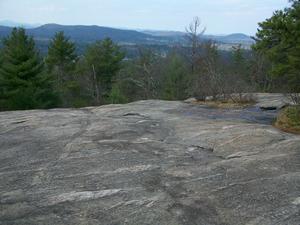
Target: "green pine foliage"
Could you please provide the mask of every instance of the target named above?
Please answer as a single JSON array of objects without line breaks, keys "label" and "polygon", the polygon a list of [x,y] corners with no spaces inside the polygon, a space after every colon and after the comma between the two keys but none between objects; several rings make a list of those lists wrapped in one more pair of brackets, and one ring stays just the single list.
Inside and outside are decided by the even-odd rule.
[{"label": "green pine foliage", "polygon": [[109,97],[110,103],[113,104],[123,104],[128,102],[128,100],[124,94],[122,93],[122,89],[121,84],[117,83],[116,83],[114,84],[113,84]]},{"label": "green pine foliage", "polygon": [[56,105],[57,99],[52,89],[52,82],[49,76],[43,73],[43,67],[44,65],[40,58],[38,53],[35,48],[35,44],[33,38],[27,36],[23,28],[14,28],[10,36],[3,41],[3,47],[1,55],[0,74],[0,109],[3,110],[26,109],[43,108],[48,108]]},{"label": "green pine foliage", "polygon": [[75,44],[68,39],[70,38],[65,37],[64,32],[58,32],[50,42],[48,49],[48,54],[46,60],[46,62],[50,70],[55,68],[53,67],[57,67],[64,72],[73,69],[77,56],[75,52],[76,50]]},{"label": "green pine foliage", "polygon": [[95,92],[97,92],[99,96],[97,97],[96,104],[102,103],[99,101],[105,102],[105,99],[109,98],[110,93],[112,89],[113,80],[116,76],[120,70],[122,66],[122,60],[124,59],[125,55],[121,50],[119,46],[110,39],[108,38],[101,41],[98,41],[88,47],[86,51],[85,56],[87,66],[91,72],[90,73],[95,84]]},{"label": "green pine foliage", "polygon": [[256,35],[256,43],[254,47],[254,50],[262,52],[269,58],[273,65],[271,73],[275,76],[283,77],[286,82],[284,85],[287,87],[288,91],[296,92],[300,92],[300,2],[297,0],[292,1],[291,7],[281,10],[275,12],[272,17],[259,24],[260,28]]},{"label": "green pine foliage", "polygon": [[245,64],[244,50],[242,48],[241,44],[237,45],[239,46],[234,46],[232,47],[233,61],[233,65],[235,68],[237,73],[242,72],[240,71],[246,68],[243,68],[246,63]]},{"label": "green pine foliage", "polygon": [[51,41],[48,48],[48,54],[46,58],[47,70],[53,77],[55,85],[56,90],[58,90],[61,100],[62,106],[73,106],[78,104],[73,102],[77,102],[77,98],[79,86],[78,82],[74,76],[74,72],[76,64],[77,57],[75,44],[66,37],[63,32],[57,32]]},{"label": "green pine foliage", "polygon": [[163,95],[165,99],[170,100],[182,100],[186,98],[187,96],[187,84],[188,80],[187,73],[187,69],[182,58],[178,55],[174,53],[169,57],[166,68],[165,73],[164,93]]}]

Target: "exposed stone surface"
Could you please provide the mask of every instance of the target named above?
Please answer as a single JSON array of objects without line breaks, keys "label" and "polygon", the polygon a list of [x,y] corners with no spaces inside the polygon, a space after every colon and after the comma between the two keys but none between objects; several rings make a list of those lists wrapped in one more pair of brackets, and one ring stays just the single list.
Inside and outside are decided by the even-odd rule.
[{"label": "exposed stone surface", "polygon": [[197,101],[197,99],[193,97],[187,99],[183,102],[188,103],[196,103]]},{"label": "exposed stone surface", "polygon": [[273,94],[263,93],[257,93],[255,95],[259,102],[257,104],[258,107],[265,110],[276,110],[281,109],[288,105],[293,104],[290,98],[287,96],[283,94],[278,93]]},{"label": "exposed stone surface", "polygon": [[[293,103],[291,99],[288,95],[286,95],[279,93],[243,93],[242,95],[244,99],[249,99],[253,98],[253,100],[257,101],[256,107],[258,107],[263,110],[279,110],[289,105],[292,105]],[[197,99],[193,97],[187,99],[183,102],[188,103],[197,103]],[[207,98],[206,96],[206,101],[213,101],[214,98],[212,96],[208,96]],[[233,97],[237,99],[239,98],[239,94],[232,94],[232,98]],[[220,96],[221,98],[224,96]]]},{"label": "exposed stone surface", "polygon": [[157,225],[271,225],[280,224],[299,225],[300,216],[300,136],[284,133],[274,128],[270,124],[274,116],[273,112],[263,112],[254,108],[244,109],[212,109],[208,107],[177,102],[153,101],[141,101],[125,105],[112,105],[95,108],[42,110],[6,112],[0,113],[0,224],[47,225],[89,224],[118,225]]}]

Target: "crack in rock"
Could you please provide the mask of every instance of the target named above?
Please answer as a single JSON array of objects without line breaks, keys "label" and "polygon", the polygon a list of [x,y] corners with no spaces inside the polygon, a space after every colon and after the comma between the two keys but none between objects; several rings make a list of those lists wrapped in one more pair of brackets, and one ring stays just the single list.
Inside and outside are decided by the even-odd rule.
[{"label": "crack in rock", "polygon": [[122,117],[127,117],[134,116],[138,117],[147,118],[147,116],[145,116],[139,113],[127,113],[122,115],[124,116]]},{"label": "crack in rock", "polygon": [[189,147],[188,150],[190,152],[197,150],[199,150],[212,152],[215,150],[213,148],[209,148],[196,145],[193,145]]}]

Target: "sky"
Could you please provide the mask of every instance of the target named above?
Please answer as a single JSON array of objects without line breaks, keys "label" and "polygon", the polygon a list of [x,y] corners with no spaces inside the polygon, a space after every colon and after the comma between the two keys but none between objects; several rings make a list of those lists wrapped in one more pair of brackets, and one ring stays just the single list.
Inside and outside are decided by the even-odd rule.
[{"label": "sky", "polygon": [[275,10],[282,9],[288,5],[288,0],[0,0],[0,21],[5,20],[10,20],[23,23],[37,24],[54,23],[69,25],[95,25],[122,28],[166,30],[184,31],[186,26],[192,21],[193,17],[198,16],[201,20],[203,27],[206,27],[206,34],[217,34],[244,33],[250,35],[254,35],[257,29],[257,24],[262,21],[270,17]]}]

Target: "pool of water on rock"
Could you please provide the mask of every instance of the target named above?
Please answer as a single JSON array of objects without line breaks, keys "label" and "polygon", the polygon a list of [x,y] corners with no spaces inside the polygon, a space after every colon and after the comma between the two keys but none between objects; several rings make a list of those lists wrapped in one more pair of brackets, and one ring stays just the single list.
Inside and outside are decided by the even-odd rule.
[{"label": "pool of water on rock", "polygon": [[231,109],[217,108],[208,106],[200,105],[190,105],[190,107],[186,107],[181,111],[186,116],[198,116],[202,118],[212,119],[219,120],[237,120],[250,123],[256,123],[268,125],[272,124],[278,114],[278,110],[263,110],[255,106],[251,106],[243,108],[235,109]]}]

